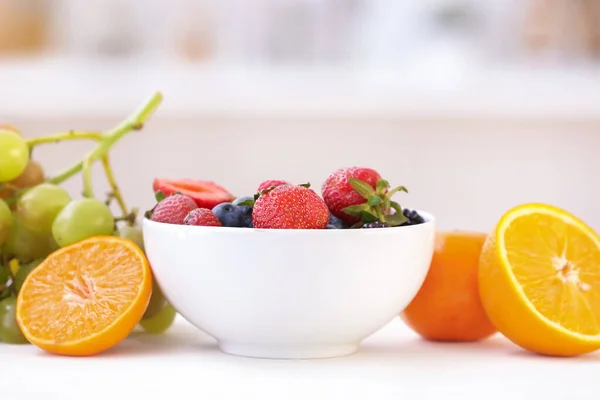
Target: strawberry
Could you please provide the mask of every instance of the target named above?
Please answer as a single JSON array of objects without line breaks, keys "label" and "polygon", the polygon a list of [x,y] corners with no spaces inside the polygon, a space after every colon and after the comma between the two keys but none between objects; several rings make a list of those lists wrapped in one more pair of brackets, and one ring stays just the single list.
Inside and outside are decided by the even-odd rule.
[{"label": "strawberry", "polygon": [[281,180],[266,180],[261,183],[258,187],[257,192],[260,192],[269,188],[289,184],[288,182]]},{"label": "strawberry", "polygon": [[[374,169],[359,167],[337,169],[325,181],[322,188],[322,193],[324,200],[332,214],[353,227],[360,227],[367,223],[378,221],[393,226],[401,225],[407,221],[399,204],[390,199],[398,191],[408,191],[405,187],[401,186],[389,191],[390,184],[385,180]],[[392,208],[396,213],[390,215]]]},{"label": "strawberry", "polygon": [[322,196],[329,209],[332,214],[348,224],[353,224],[359,221],[359,217],[349,215],[342,210],[350,206],[365,203],[364,197],[355,190],[349,182],[350,178],[360,179],[369,185],[374,189],[378,180],[381,178],[380,174],[373,169],[360,167],[349,167],[339,169],[332,173],[325,181],[322,187]]},{"label": "strawberry", "polygon": [[192,198],[198,207],[211,209],[220,203],[231,202],[235,197],[224,188],[211,181],[206,181],[187,179],[180,179],[174,180],[157,178],[153,182],[153,188],[155,192],[159,191],[163,192],[167,197],[178,192]]},{"label": "strawberry", "polygon": [[183,224],[184,220],[188,213],[197,207],[196,203],[189,197],[181,194],[175,194],[161,199],[161,196],[157,195],[159,202],[152,211],[150,219],[153,221],[172,224]]},{"label": "strawberry", "polygon": [[252,216],[254,228],[283,229],[322,229],[326,228],[329,218],[329,210],[323,200],[311,189],[303,185],[282,185],[261,193],[254,203]]},{"label": "strawberry", "polygon": [[222,226],[221,222],[217,217],[210,209],[202,208],[197,208],[190,211],[189,213],[185,218],[184,223],[185,225],[206,226]]}]

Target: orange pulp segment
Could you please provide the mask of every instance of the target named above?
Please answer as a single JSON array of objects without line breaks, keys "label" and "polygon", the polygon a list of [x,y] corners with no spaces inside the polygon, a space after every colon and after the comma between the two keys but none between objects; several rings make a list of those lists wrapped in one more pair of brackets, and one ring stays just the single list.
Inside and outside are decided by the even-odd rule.
[{"label": "orange pulp segment", "polygon": [[152,288],[151,272],[148,261],[140,248],[131,240],[115,237],[92,237],[55,251],[31,272],[23,284],[18,296],[16,317],[23,334],[31,343],[48,352],[64,355],[83,356],[96,354],[114,346],[127,337],[142,317],[148,304]]}]

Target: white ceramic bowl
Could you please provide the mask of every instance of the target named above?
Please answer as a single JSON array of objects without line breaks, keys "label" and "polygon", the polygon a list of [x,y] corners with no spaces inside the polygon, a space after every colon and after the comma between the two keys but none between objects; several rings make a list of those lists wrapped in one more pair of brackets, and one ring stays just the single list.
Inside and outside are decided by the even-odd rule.
[{"label": "white ceramic bowl", "polygon": [[221,351],[235,355],[268,358],[323,358],[349,355],[357,351],[360,342],[387,324],[403,310],[417,293],[428,271],[434,247],[435,221],[431,215],[418,211],[428,222],[415,226],[378,229],[330,230],[280,230],[187,226],[158,223],[145,219],[143,225],[145,248],[156,279],[168,300],[185,319],[217,340]]}]

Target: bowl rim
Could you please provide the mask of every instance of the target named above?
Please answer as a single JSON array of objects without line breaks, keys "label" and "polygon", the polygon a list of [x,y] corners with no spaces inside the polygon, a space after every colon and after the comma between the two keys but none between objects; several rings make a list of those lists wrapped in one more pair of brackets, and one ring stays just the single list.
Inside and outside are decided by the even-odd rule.
[{"label": "bowl rim", "polygon": [[172,230],[185,231],[189,233],[213,231],[222,233],[243,234],[265,233],[276,234],[308,234],[315,235],[319,234],[332,235],[383,234],[392,234],[408,230],[413,231],[425,229],[436,225],[436,217],[432,214],[419,209],[410,209],[416,211],[425,219],[424,223],[414,225],[395,227],[399,229],[385,229],[381,228],[377,229],[284,229],[262,228],[230,227],[200,226],[172,224],[153,221],[144,216],[142,226],[142,228],[149,226],[159,226],[165,229]]}]

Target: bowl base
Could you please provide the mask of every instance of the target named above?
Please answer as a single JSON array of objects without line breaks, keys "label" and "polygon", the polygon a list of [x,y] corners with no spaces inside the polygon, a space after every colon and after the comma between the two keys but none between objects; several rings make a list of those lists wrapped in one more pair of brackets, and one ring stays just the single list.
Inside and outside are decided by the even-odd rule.
[{"label": "bowl base", "polygon": [[331,345],[321,345],[283,344],[279,345],[261,344],[254,344],[230,342],[219,342],[219,349],[224,353],[231,355],[255,358],[278,359],[308,359],[331,358],[347,356],[357,352],[359,344]]}]

